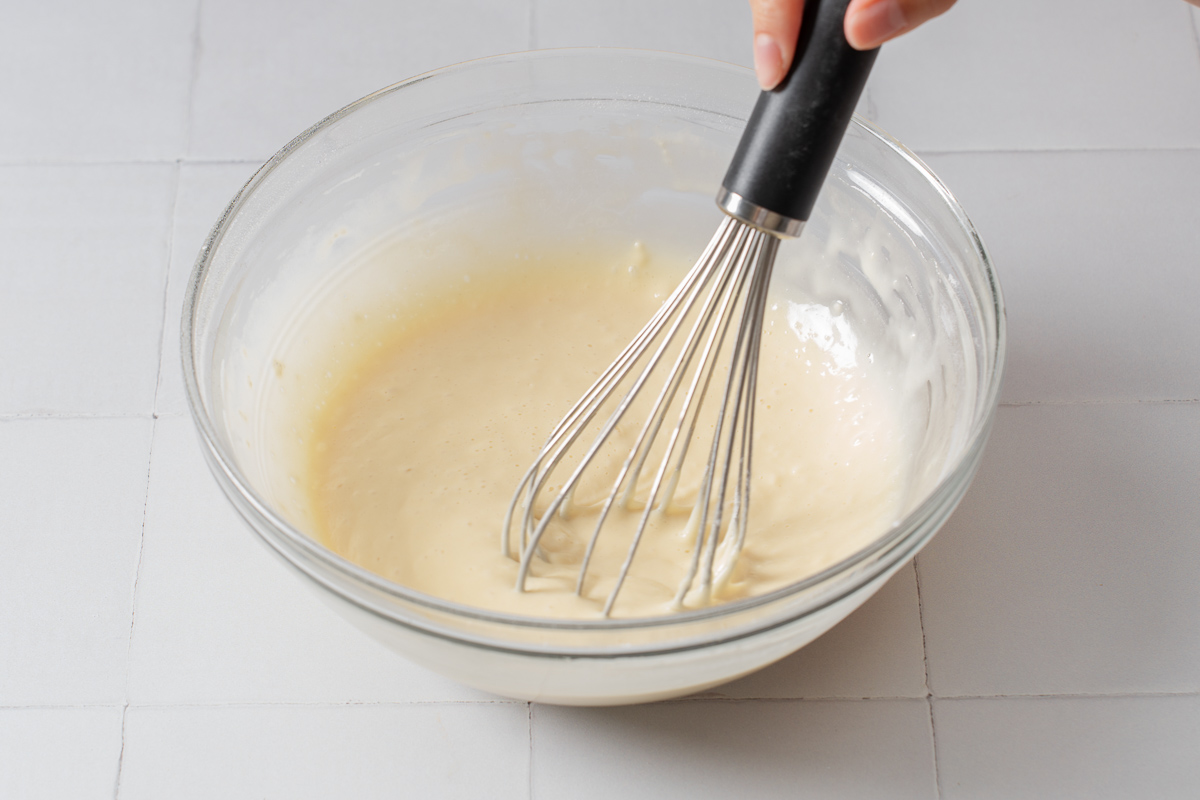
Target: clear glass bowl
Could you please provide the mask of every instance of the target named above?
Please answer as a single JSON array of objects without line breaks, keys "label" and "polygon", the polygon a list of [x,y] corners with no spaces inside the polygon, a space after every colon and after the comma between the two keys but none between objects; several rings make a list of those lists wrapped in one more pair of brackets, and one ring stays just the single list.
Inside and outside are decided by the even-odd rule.
[{"label": "clear glass bowl", "polygon": [[[505,696],[565,704],[611,704],[665,699],[710,687],[767,665],[813,640],[862,603],[929,540],[959,502],[977,468],[997,404],[1004,358],[1005,322],[1000,288],[982,243],[959,205],[924,163],[863,119],[854,119],[804,237],[781,248],[773,292],[838,297],[857,326],[870,327],[885,346],[903,347],[936,365],[927,378],[895,388],[925,419],[905,518],[865,548],[823,571],[770,594],[670,616],[628,620],[556,621],[498,614],[445,601],[396,585],[335,554],[307,535],[304,513],[289,474],[291,454],[268,386],[279,349],[306,328],[315,300],[328,295],[349,255],[400,228],[496,216],[502,210],[516,240],[618,234],[699,252],[721,218],[712,200],[757,92],[752,72],[700,58],[635,51],[589,49],[522,53],[457,65],[384,89],[333,114],[293,140],[258,171],[223,212],[200,253],[185,299],[181,353],[190,406],[212,471],[228,498],[262,540],[348,619],[413,660],[467,684]],[[436,258],[413,269],[437,270]]]}]

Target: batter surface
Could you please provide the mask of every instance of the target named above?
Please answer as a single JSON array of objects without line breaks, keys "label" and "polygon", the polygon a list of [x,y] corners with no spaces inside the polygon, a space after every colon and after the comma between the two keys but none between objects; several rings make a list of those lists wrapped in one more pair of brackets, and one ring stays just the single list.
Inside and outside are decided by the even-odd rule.
[{"label": "batter surface", "polygon": [[[339,368],[347,374],[311,419],[305,486],[319,538],[337,553],[397,583],[459,603],[526,616],[596,618],[622,562],[635,512],[623,512],[594,555],[583,597],[573,591],[592,516],[555,520],[525,593],[516,592],[517,562],[501,553],[500,529],[512,492],[553,426],[658,307],[687,265],[654,263],[640,257],[611,262],[553,264],[485,271],[490,277],[448,285],[416,308],[372,315],[374,349]],[[747,543],[731,577],[711,603],[770,591],[827,568],[886,532],[899,518],[908,451],[878,368],[835,309],[777,299],[768,308],[760,367],[751,514]],[[612,616],[625,617],[671,613],[678,584],[691,558],[686,507],[656,519],[640,548]]]}]

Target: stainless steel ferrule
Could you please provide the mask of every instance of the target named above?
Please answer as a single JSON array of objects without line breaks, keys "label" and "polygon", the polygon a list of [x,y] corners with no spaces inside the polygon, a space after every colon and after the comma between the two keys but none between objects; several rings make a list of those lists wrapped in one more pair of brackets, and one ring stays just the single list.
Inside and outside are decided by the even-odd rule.
[{"label": "stainless steel ferrule", "polygon": [[750,226],[781,238],[795,238],[799,236],[806,221],[789,218],[752,203],[741,196],[721,186],[716,199],[717,205],[728,215]]}]

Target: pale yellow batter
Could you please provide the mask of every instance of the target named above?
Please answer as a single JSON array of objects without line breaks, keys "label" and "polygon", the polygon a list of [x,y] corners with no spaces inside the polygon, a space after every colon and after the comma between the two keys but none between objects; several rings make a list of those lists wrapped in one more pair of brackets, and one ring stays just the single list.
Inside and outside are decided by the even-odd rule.
[{"label": "pale yellow batter", "polygon": [[[582,598],[573,593],[579,561],[594,518],[586,513],[553,525],[525,593],[516,592],[517,563],[500,552],[500,529],[512,492],[555,423],[657,308],[686,265],[643,263],[633,269],[622,263],[547,265],[484,272],[494,277],[450,284],[415,307],[373,317],[372,352],[338,367],[347,373],[311,420],[306,487],[318,535],[332,550],[399,584],[471,606],[531,616],[596,618],[623,559],[634,512],[622,512],[602,538]],[[908,447],[877,371],[833,308],[773,300],[766,321],[760,370],[750,530],[736,570],[712,602],[766,592],[803,578],[839,561],[887,531],[900,517]],[[667,614],[691,554],[684,508],[657,519],[639,551],[613,616]],[[687,486],[678,495],[686,506]]]}]

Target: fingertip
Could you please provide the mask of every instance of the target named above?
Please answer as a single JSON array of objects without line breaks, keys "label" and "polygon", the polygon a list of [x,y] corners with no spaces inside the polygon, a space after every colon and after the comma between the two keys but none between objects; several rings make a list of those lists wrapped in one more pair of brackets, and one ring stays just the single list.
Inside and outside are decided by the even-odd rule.
[{"label": "fingertip", "polygon": [[857,25],[850,15],[847,15],[844,25],[844,33],[847,41],[853,49],[860,51],[864,51],[873,49],[879,46],[864,36],[861,27]]},{"label": "fingertip", "polygon": [[756,74],[760,86],[764,91],[768,91],[776,87],[783,78],[783,59],[782,50],[774,37],[766,33],[758,33],[754,39],[754,58]]},{"label": "fingertip", "polygon": [[754,31],[754,59],[756,74],[761,87],[766,91],[775,88],[784,80],[794,52],[805,0],[750,0]]},{"label": "fingertip", "polygon": [[907,18],[901,3],[897,0],[862,0],[851,4],[847,11],[844,23],[844,30],[848,43],[857,50],[874,49],[903,31],[907,25]]}]

